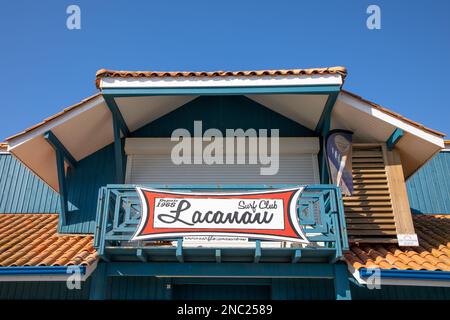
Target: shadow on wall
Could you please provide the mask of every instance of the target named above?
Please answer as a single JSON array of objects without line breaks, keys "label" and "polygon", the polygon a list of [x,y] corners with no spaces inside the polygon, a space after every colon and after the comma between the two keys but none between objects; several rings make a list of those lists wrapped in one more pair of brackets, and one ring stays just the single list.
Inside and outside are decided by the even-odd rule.
[{"label": "shadow on wall", "polygon": [[67,182],[69,209],[66,225],[60,227],[60,233],[93,233],[95,228],[95,221],[99,188],[108,184],[114,183],[115,178],[114,155],[113,143],[81,160],[75,169],[68,170],[67,178]]}]

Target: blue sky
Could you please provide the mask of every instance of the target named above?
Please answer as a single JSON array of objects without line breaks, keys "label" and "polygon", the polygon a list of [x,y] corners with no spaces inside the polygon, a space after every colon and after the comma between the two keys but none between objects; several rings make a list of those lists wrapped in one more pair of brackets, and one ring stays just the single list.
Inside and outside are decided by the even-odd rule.
[{"label": "blue sky", "polygon": [[[119,1],[115,0],[63,1],[15,1],[2,2],[0,13],[0,65],[2,74],[0,78],[1,110],[0,140],[24,129],[96,92],[94,81],[96,70],[101,68],[139,70],[234,70],[280,68],[299,68],[344,65],[349,69],[345,88],[437,130],[450,134],[450,107],[449,103],[450,81],[450,0],[420,1],[383,1],[379,0],[255,1],[234,0],[220,1]],[[370,30],[366,28],[366,9],[372,3],[381,7],[382,30]],[[66,25],[66,9],[71,3],[81,7],[81,30],[67,30]]]}]

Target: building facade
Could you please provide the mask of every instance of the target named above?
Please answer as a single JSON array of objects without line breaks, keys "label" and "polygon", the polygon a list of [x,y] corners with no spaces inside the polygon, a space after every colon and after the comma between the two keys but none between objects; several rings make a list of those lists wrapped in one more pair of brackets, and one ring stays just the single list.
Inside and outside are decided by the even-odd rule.
[{"label": "building facade", "polygon": [[[0,149],[0,299],[314,299],[448,299],[450,295],[450,225],[448,205],[450,164],[442,134],[343,89],[347,73],[344,67],[329,68],[224,72],[143,72],[99,70],[96,77],[98,93],[7,139]],[[213,199],[223,201],[214,210],[227,206],[222,194],[243,200],[256,192],[260,198],[281,190],[302,189],[290,210],[295,214],[284,226],[297,224],[306,240],[302,243],[274,237],[275,232],[257,231],[251,222],[247,237],[220,238],[225,232],[206,232],[210,239],[190,238],[186,231],[159,238],[137,235],[149,226],[143,221],[156,212],[156,204],[146,204],[141,187],[171,195],[168,199],[195,198],[200,208]],[[330,164],[332,153],[327,149],[329,137],[339,131],[351,134],[350,157],[342,162],[349,168],[350,194],[335,183],[336,173]],[[277,148],[276,164],[266,149],[265,157],[248,147],[233,147],[233,161],[226,162],[226,152],[216,147],[211,163],[204,156],[213,141],[222,141],[221,148],[238,138],[239,134],[273,151]],[[179,136],[189,137],[190,159],[183,152],[181,164],[174,160],[174,151],[180,139],[173,139],[176,132]],[[253,163],[238,162],[240,156],[245,160],[255,156]],[[202,230],[190,228],[196,235]],[[261,173],[274,168],[270,175]],[[232,234],[237,230],[227,226]]]}]

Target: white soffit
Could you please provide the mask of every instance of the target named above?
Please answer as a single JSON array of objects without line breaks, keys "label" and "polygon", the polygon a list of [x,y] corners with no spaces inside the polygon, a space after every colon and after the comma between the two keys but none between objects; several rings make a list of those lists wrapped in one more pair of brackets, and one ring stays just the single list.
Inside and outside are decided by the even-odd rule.
[{"label": "white soffit", "polygon": [[98,97],[62,114],[55,118],[48,121],[32,130],[14,138],[8,141],[10,151],[21,161],[54,189],[58,192],[58,186],[55,153],[53,149],[43,136],[50,129],[76,160],[80,160],[100,149],[113,142],[112,118],[111,114],[102,97]]},{"label": "white soffit", "polygon": [[55,135],[72,155],[77,161],[82,159],[102,148],[108,145],[114,141],[111,112],[104,102],[97,106],[86,111],[68,120],[64,123],[53,128],[52,131]]},{"label": "white soffit", "polygon": [[196,98],[198,96],[145,96],[143,97],[123,97],[115,98],[116,103],[130,131],[132,132],[168,113]]},{"label": "white soffit", "polygon": [[380,142],[385,143],[397,127],[404,131],[404,135],[395,146],[400,152],[405,177],[409,177],[412,174],[432,157],[437,152],[445,146],[442,137],[433,134],[423,130],[403,120],[375,108],[369,104],[347,94],[341,92],[335,105],[332,114],[331,129],[346,129],[354,132],[354,142]]},{"label": "white soffit", "polygon": [[[436,145],[443,149],[444,145],[444,141],[442,137],[428,132],[417,127],[401,119],[380,110],[344,92],[340,92],[333,111],[340,112],[338,111],[346,106],[355,111],[357,110],[361,112],[369,115],[380,124],[384,122],[390,125],[394,128],[399,128],[420,138]],[[390,136],[392,132],[390,132],[384,141]],[[335,112],[333,112],[334,117]]]},{"label": "white soffit", "polygon": [[236,87],[259,86],[285,86],[322,85],[335,85],[340,86],[343,82],[341,74],[327,74],[319,75],[311,75],[267,76],[237,76],[197,77],[142,77],[122,78],[118,77],[104,78],[100,78],[100,88],[104,89],[121,88],[172,88],[195,87]]},{"label": "white soffit", "polygon": [[273,95],[247,95],[247,97],[288,118],[299,123],[304,126],[314,131],[320,118],[329,95],[287,94],[281,94]]},{"label": "white soffit", "polygon": [[12,154],[22,161],[28,168],[36,174],[54,189],[54,190],[59,191],[56,164],[56,159],[54,150],[42,136],[37,136],[25,143],[23,143],[11,150]]}]

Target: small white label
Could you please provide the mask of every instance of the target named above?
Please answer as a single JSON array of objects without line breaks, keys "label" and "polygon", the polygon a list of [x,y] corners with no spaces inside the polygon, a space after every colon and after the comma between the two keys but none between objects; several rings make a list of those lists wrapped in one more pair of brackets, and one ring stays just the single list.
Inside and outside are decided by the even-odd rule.
[{"label": "small white label", "polygon": [[397,237],[399,246],[419,246],[417,234],[398,234]]},{"label": "small white label", "polygon": [[241,237],[225,236],[187,236],[183,237],[183,242],[205,242],[209,243],[214,242],[248,242],[248,238]]}]

